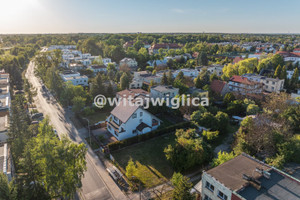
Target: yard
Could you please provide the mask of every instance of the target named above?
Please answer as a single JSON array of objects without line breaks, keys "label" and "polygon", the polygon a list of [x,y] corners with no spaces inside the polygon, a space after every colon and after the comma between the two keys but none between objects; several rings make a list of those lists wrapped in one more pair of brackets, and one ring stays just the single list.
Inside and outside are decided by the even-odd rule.
[{"label": "yard", "polygon": [[100,121],[105,121],[108,116],[110,115],[110,111],[105,111],[102,110],[98,111],[90,115],[84,116],[82,116],[88,119],[89,119],[90,124],[92,125]]},{"label": "yard", "polygon": [[131,158],[136,163],[137,167],[141,170],[144,175],[144,180],[141,180],[147,188],[158,185],[171,178],[173,174],[173,170],[172,168],[166,159],[165,155],[163,151],[169,144],[175,144],[175,134],[170,134],[154,138],[145,142],[134,145],[118,151],[112,152],[112,154],[115,159],[124,170],[125,170],[128,162]]}]

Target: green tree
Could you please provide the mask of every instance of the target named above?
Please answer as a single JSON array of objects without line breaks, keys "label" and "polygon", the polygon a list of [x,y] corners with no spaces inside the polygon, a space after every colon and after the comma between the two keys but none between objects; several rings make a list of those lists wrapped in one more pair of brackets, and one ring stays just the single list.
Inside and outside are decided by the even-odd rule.
[{"label": "green tree", "polygon": [[184,74],[181,70],[176,77],[175,80],[180,80],[180,81],[184,80]]},{"label": "green tree", "polygon": [[173,77],[173,75],[170,69],[168,72],[167,78],[168,82],[167,80],[168,84],[168,85],[172,85],[174,80]]},{"label": "green tree", "polygon": [[199,55],[198,54],[197,63],[198,65],[207,66],[208,64],[208,58],[206,52],[202,51],[201,51]]},{"label": "green tree", "polygon": [[168,77],[167,77],[165,72],[164,71],[163,76],[161,80],[161,85],[168,85]]},{"label": "green tree", "polygon": [[290,81],[290,85],[291,89],[296,89],[297,85],[299,81],[299,72],[297,67],[294,71],[293,75]]},{"label": "green tree", "polygon": [[123,73],[120,79],[120,88],[123,90],[129,87],[130,81],[128,76],[127,73],[123,72]]},{"label": "green tree", "polygon": [[287,77],[287,73],[286,66],[283,66],[282,71],[279,77],[281,79],[285,79],[286,81]]},{"label": "green tree", "polygon": [[281,65],[278,65],[275,71],[274,75],[275,79],[277,76],[279,78],[282,72],[282,68]]},{"label": "green tree", "polygon": [[195,87],[197,88],[201,88],[202,87],[202,83],[200,77],[201,76],[197,76],[197,77],[194,82],[195,82]]},{"label": "green tree", "polygon": [[210,159],[211,155],[211,149],[203,140],[198,137],[196,137],[196,134],[195,129],[189,129],[187,130],[179,129],[177,130],[176,131],[176,144],[172,146],[173,145],[168,145],[168,147],[164,149],[165,154],[167,159],[172,165],[175,170],[182,171],[186,170],[196,165],[204,164],[206,162]]},{"label": "green tree", "polygon": [[86,100],[87,99],[80,96],[77,96],[72,99],[73,109],[72,107],[73,112],[78,113],[84,108]]},{"label": "green tree", "polygon": [[174,189],[172,195],[172,199],[177,200],[194,200],[195,198],[194,194],[191,194],[192,184],[187,177],[186,177],[179,173],[174,173],[171,180],[172,184],[174,187]]},{"label": "green tree", "polygon": [[250,104],[247,106],[247,110],[246,111],[248,115],[256,115],[259,111],[260,109],[258,108],[260,107],[254,104]]},{"label": "green tree", "polygon": [[214,158],[212,162],[212,166],[215,167],[224,163],[236,157],[236,156],[233,151],[229,153],[228,153],[224,151],[223,152],[219,151],[218,154],[217,158]]}]

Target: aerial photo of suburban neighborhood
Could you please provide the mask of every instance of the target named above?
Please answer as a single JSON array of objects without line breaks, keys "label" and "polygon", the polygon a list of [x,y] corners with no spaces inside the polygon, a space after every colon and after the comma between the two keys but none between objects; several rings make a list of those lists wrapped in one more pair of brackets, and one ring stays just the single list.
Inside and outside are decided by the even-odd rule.
[{"label": "aerial photo of suburban neighborhood", "polygon": [[171,0],[154,1],[136,0],[2,0],[0,15],[0,200],[300,200],[300,11],[300,1],[258,0],[247,1],[233,0],[191,0],[187,1]]}]

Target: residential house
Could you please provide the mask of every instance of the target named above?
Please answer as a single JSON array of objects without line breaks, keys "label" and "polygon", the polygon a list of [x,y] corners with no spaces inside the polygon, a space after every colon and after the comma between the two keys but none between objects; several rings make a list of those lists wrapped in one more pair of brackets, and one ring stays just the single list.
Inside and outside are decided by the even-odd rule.
[{"label": "residential house", "polygon": [[209,94],[207,90],[203,90],[198,88],[192,87],[193,88],[189,88],[189,93],[193,95],[191,96],[197,97],[195,96],[202,98],[208,98],[209,96]]},{"label": "residential house", "polygon": [[10,79],[9,74],[3,71],[1,72],[0,73],[0,143],[6,142],[8,138],[7,134],[9,126],[10,107],[11,105],[10,85],[10,83],[9,85]]},{"label": "residential house", "polygon": [[171,49],[178,50],[182,49],[181,48],[181,46],[177,44],[173,43],[166,43],[162,44],[153,44],[149,49],[148,48],[149,52],[150,55],[157,54],[160,52],[157,50],[162,49],[164,49],[162,50],[167,51]]},{"label": "residential house", "polygon": [[249,94],[257,94],[262,92],[263,84],[259,82],[254,81],[250,81],[248,78],[240,76],[234,75],[236,76],[231,77],[228,83],[230,92],[234,92],[239,93],[244,95]]},{"label": "residential house", "polygon": [[76,63],[72,63],[69,65],[69,69],[73,71],[79,71],[85,68],[83,65],[83,64]]},{"label": "residential house", "polygon": [[142,99],[149,97],[149,92],[146,91],[142,89],[127,89],[117,92],[116,97],[117,99],[124,98],[129,98],[129,96],[133,100],[137,98],[144,98]]},{"label": "residential house", "polygon": [[279,51],[275,53],[281,55],[284,59],[285,62],[293,62],[295,65],[298,61],[300,64],[300,52],[294,51],[295,52]]},{"label": "residential house", "polygon": [[107,130],[114,136],[119,140],[122,140],[136,136],[147,133],[158,128],[161,122],[158,118],[140,106],[134,105],[129,105],[129,101],[125,104],[121,102],[121,103],[112,110],[110,115],[107,119]]},{"label": "residential house", "polygon": [[202,200],[238,200],[263,199],[267,200],[292,199],[300,199],[300,181],[297,179],[274,167],[268,165],[244,153],[218,166],[202,173],[202,180],[194,186],[194,191],[201,193]]},{"label": "residential house", "polygon": [[210,86],[212,91],[217,94],[223,96],[227,93],[229,92],[229,84],[228,86],[227,82],[219,80],[214,80],[211,82],[211,86]]},{"label": "residential house", "polygon": [[179,94],[179,89],[171,86],[157,85],[159,86],[155,86],[151,87],[150,92],[150,97],[153,98],[158,98],[169,99],[173,98],[177,95]]},{"label": "residential house", "polygon": [[245,59],[240,56],[236,56],[233,60],[233,64],[235,64]]},{"label": "residential house", "polygon": [[162,75],[160,74],[152,75],[152,73],[148,71],[141,71],[139,72],[134,72],[134,77],[132,82],[130,83],[129,88],[134,88],[132,89],[141,88],[145,83],[145,85],[149,85],[152,80],[155,84],[159,84],[161,81]]},{"label": "residential house", "polygon": [[81,77],[80,73],[76,73],[71,71],[65,71],[65,72],[60,74],[60,75],[64,82],[66,82],[70,81],[73,85],[77,86],[78,85],[84,86],[88,86],[88,77],[84,75],[82,76]]},{"label": "residential house", "polygon": [[7,176],[8,180],[11,181],[13,176],[14,169],[13,165],[12,158],[10,150],[8,143],[0,143],[0,173],[2,173]]},{"label": "residential house", "polygon": [[284,84],[285,79],[271,78],[267,78],[269,77],[254,74],[248,73],[249,74],[244,74],[243,77],[245,77],[252,81],[258,82],[263,84],[263,90],[267,92],[274,92],[278,93],[283,90]]},{"label": "residential house", "polygon": [[214,73],[218,76],[222,76],[223,74],[223,67],[222,65],[214,64],[216,65],[204,66],[197,66],[195,69],[199,71],[200,72],[202,72],[205,68],[210,74],[214,74]]},{"label": "residential house", "polygon": [[108,66],[109,63],[113,63],[112,62],[111,58],[102,58],[102,61],[105,66]]},{"label": "residential house", "polygon": [[138,64],[136,60],[131,58],[123,58],[120,62],[119,64],[120,66],[125,65],[132,69],[134,69],[138,67]]},{"label": "residential house", "polygon": [[185,75],[183,76],[189,77],[193,79],[197,77],[199,73],[199,71],[194,69],[190,69],[184,68],[185,69],[180,69],[175,71],[174,73],[173,71],[173,76],[176,77],[177,77],[177,75],[181,72]]},{"label": "residential house", "polygon": [[148,65],[153,67],[158,66],[163,66],[167,65],[167,60],[163,59],[165,60],[151,60],[147,62]]},{"label": "residential house", "polygon": [[104,65],[92,65],[88,66],[88,69],[92,70],[96,75],[98,72],[107,72],[107,67]]}]

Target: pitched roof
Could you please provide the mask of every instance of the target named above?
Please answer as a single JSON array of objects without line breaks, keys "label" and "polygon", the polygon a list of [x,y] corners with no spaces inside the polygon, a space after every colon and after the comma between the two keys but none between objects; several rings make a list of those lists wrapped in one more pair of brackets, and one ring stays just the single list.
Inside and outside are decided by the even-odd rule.
[{"label": "pitched roof", "polygon": [[143,96],[149,95],[149,92],[146,91],[142,89],[124,89],[126,90],[119,91],[117,94],[122,97],[127,97],[131,96],[133,97],[141,95],[145,95]]},{"label": "pitched roof", "polygon": [[235,82],[236,82],[248,85],[252,85],[256,84],[255,82],[251,81],[247,78],[245,77],[235,75],[230,78],[230,81]]},{"label": "pitched roof", "polygon": [[111,114],[118,118],[118,119],[124,123],[126,123],[128,120],[135,112],[135,111],[140,107],[134,104],[129,106],[129,102],[123,103],[123,101],[121,101],[111,112]]},{"label": "pitched roof", "polygon": [[239,62],[243,60],[245,60],[241,57],[238,56],[234,58],[233,63],[234,64]]},{"label": "pitched roof", "polygon": [[223,89],[226,84],[226,82],[224,81],[217,80],[213,80],[211,84],[211,90],[218,94],[219,94],[221,93]]}]

